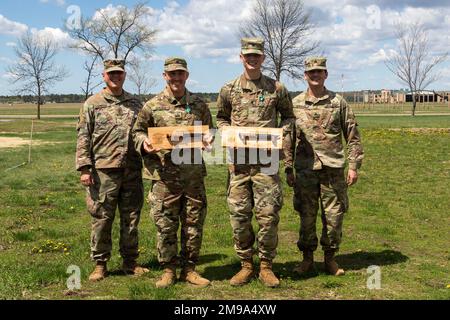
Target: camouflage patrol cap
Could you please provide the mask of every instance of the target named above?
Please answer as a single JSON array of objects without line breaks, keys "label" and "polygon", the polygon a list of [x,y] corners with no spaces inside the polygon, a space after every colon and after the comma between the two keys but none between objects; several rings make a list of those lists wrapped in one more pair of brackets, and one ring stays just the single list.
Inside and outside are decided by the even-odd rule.
[{"label": "camouflage patrol cap", "polygon": [[264,53],[264,40],[261,38],[244,38],[242,39],[241,40],[241,53],[244,54],[256,54],[263,55]]},{"label": "camouflage patrol cap", "polygon": [[110,59],[108,60],[104,60],[103,65],[104,63],[104,72],[108,73],[109,72],[116,71],[120,71],[124,72],[125,70],[125,61],[121,59]]},{"label": "camouflage patrol cap", "polygon": [[325,57],[308,57],[305,61],[305,71],[318,70],[327,70],[326,64],[327,60]]},{"label": "camouflage patrol cap", "polygon": [[185,59],[177,57],[172,57],[167,59],[166,58],[164,65],[164,71],[166,72],[178,70],[183,70],[187,72],[188,72],[187,65],[187,63]]}]

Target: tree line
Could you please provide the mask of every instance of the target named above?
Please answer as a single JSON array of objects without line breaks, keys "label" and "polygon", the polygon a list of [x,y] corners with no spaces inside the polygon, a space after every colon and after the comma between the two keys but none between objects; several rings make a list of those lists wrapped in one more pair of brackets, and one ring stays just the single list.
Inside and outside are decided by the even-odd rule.
[{"label": "tree line", "polygon": [[[41,104],[52,103],[83,103],[86,99],[85,94],[50,94],[46,95],[41,95]],[[10,104],[33,103],[37,103],[37,98],[33,95],[12,95],[8,96],[0,96],[0,104]],[[219,93],[210,93],[200,92],[194,94],[199,96],[206,102],[216,102]],[[141,95],[135,94],[138,98],[140,100],[144,102],[150,99],[156,95],[152,94]]]}]

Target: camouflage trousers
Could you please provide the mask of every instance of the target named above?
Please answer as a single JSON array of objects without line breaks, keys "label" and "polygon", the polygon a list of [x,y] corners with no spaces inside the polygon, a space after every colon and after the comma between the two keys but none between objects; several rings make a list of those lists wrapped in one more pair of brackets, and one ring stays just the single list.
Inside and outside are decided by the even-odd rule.
[{"label": "camouflage trousers", "polygon": [[256,251],[253,247],[255,242],[255,234],[252,225],[253,208],[255,211],[255,216],[258,223],[259,229],[257,236],[257,248],[259,259],[273,260],[276,255],[276,250],[278,243],[278,234],[279,212],[281,209],[283,201],[280,179],[278,174],[268,175],[261,173],[259,166],[241,165],[235,165],[230,167],[230,180],[227,200],[230,213],[230,220],[233,231],[234,247],[238,256],[242,260],[252,259]]},{"label": "camouflage trousers", "polygon": [[154,181],[149,196],[150,210],[157,229],[157,240],[158,260],[162,265],[178,263],[178,245],[177,234],[181,223],[180,242],[180,256],[182,265],[193,264],[195,265],[198,261],[203,237],[203,227],[207,212],[207,206],[206,193],[204,183],[204,176],[200,167],[187,166],[176,174],[171,174],[167,175],[163,173],[160,180]]},{"label": "camouflage trousers", "polygon": [[300,213],[300,225],[299,238],[297,245],[300,251],[309,250],[316,251],[318,244],[318,239],[316,233],[316,222],[318,211],[320,205],[322,224],[322,233],[320,243],[324,250],[333,250],[337,251],[341,242],[342,234],[342,229],[344,214],[348,209],[347,185],[345,180],[343,168],[334,168],[324,167],[323,169],[314,171],[309,169],[301,170],[296,169],[296,180],[294,202],[294,208]]},{"label": "camouflage trousers", "polygon": [[143,201],[143,192],[142,173],[140,169],[97,169],[92,172],[94,184],[88,187],[86,201],[88,210],[92,217],[91,244],[91,258],[95,261],[107,261],[111,258],[112,242],[111,237],[113,223],[115,216],[117,206],[120,214],[120,239],[119,241],[120,253],[123,259],[132,261],[138,259],[138,227]]}]

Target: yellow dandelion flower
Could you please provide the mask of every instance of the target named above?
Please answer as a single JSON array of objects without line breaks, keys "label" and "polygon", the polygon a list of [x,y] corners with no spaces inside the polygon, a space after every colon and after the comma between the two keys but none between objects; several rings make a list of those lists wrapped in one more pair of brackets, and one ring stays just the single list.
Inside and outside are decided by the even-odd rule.
[{"label": "yellow dandelion flower", "polygon": [[41,249],[39,249],[39,253],[42,253],[44,251]]},{"label": "yellow dandelion flower", "polygon": [[447,289],[450,289],[450,284],[448,284],[447,287]]}]

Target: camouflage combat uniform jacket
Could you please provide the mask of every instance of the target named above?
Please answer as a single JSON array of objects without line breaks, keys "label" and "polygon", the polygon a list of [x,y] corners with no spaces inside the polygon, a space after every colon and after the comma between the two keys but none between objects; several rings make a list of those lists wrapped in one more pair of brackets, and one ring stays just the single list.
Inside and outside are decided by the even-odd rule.
[{"label": "camouflage combat uniform jacket", "polygon": [[[303,169],[320,170],[324,166],[332,168],[345,168],[345,154],[342,140],[342,136],[347,141],[349,169],[359,169],[362,163],[364,154],[361,142],[360,134],[357,127],[357,123],[352,109],[342,97],[331,91],[327,90],[326,94],[319,99],[309,96],[307,92],[302,93],[293,99],[294,111],[296,118],[292,146],[295,147],[295,167],[300,170]],[[293,163],[290,159],[286,162]]]},{"label": "camouflage combat uniform jacket", "polygon": [[[193,95],[187,89],[185,96],[179,101],[176,100],[168,87],[165,90],[147,102],[139,114],[135,125],[133,129],[133,137],[136,149],[143,156],[146,173],[152,180],[160,180],[162,172],[168,170],[168,167],[175,169],[170,156],[171,154],[170,150],[162,150],[155,154],[147,154],[143,153],[143,141],[148,137],[147,128],[152,127],[179,126],[193,126],[195,122],[201,122],[202,125],[206,125],[212,128],[213,126],[211,114],[207,105],[200,97]],[[201,168],[203,175],[206,175],[206,169],[203,162]],[[197,149],[193,152],[200,152]]]},{"label": "camouflage combat uniform jacket", "polygon": [[[221,89],[217,103],[217,124],[218,128],[226,126],[267,127],[274,128],[283,127],[283,154],[285,158],[290,153],[288,138],[292,132],[292,126],[295,119],[292,109],[292,104],[291,99],[287,90],[282,84],[264,75],[258,80],[254,81],[247,80],[243,75],[228,83]],[[281,121],[278,125],[278,114],[281,114]]]},{"label": "camouflage combat uniform jacket", "polygon": [[80,171],[83,167],[101,169],[120,168],[129,168],[138,169],[142,168],[142,163],[140,158],[134,147],[131,137],[131,130],[139,112],[142,107],[140,101],[130,94],[124,91],[122,95],[118,97],[111,95],[104,90],[99,93],[89,98],[84,104],[80,113],[79,121],[77,127],[78,135],[76,157],[76,169]]}]

